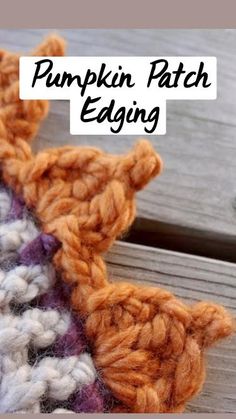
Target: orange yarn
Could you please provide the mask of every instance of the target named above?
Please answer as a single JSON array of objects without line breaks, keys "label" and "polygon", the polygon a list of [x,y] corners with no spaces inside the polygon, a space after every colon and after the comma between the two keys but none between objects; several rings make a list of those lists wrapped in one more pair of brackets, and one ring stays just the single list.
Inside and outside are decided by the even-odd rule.
[{"label": "orange yarn", "polygon": [[[141,140],[128,155],[118,156],[106,154],[95,148],[85,147],[65,147],[46,150],[34,156],[27,142],[35,135],[40,121],[44,118],[47,112],[47,103],[43,101],[20,101],[18,95],[18,56],[1,51],[0,72],[0,157],[4,180],[19,193],[23,195],[28,206],[33,208],[42,225],[45,232],[54,234],[62,244],[54,258],[54,263],[66,282],[72,285],[72,306],[86,316],[86,333],[91,343],[94,359],[103,379],[121,404],[115,411],[144,412],[183,412],[185,403],[201,389],[205,375],[203,350],[219,339],[232,334],[234,322],[224,308],[211,303],[199,303],[188,307],[164,289],[137,286],[126,283],[113,284],[108,281],[106,268],[102,255],[111,245],[117,237],[127,230],[135,216],[134,193],[141,189],[155,176],[160,173],[163,164],[148,141]],[[63,53],[64,46],[60,38],[54,37],[47,40],[34,54],[47,55],[57,55]]]}]

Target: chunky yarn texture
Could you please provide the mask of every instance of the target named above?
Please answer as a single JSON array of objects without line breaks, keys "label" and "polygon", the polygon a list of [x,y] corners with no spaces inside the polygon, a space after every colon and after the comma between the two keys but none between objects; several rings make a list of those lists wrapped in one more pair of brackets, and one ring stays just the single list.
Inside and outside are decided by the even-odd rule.
[{"label": "chunky yarn texture", "polygon": [[39,232],[32,217],[26,209],[22,201],[16,198],[6,189],[1,184],[0,195],[0,248],[1,252],[0,269],[0,361],[1,371],[0,394],[0,413],[27,412],[31,413],[68,411],[75,412],[103,412],[106,407],[106,392],[98,378],[98,374],[95,368],[84,333],[83,322],[79,317],[72,314],[68,302],[68,290],[60,285],[57,280],[55,271],[50,260],[58,247],[58,241],[53,237]]},{"label": "chunky yarn texture", "polygon": [[[94,399],[94,383],[102,381],[107,393],[111,392],[113,401],[109,409],[115,412],[182,412],[187,401],[201,390],[205,375],[203,351],[220,339],[233,333],[233,320],[223,307],[209,302],[187,306],[169,292],[159,288],[137,286],[129,283],[113,283],[109,281],[103,255],[117,238],[129,228],[135,217],[135,193],[140,190],[153,178],[161,172],[163,162],[148,141],[140,140],[128,154],[119,156],[107,154],[98,149],[89,147],[64,147],[45,150],[34,155],[28,143],[36,133],[40,122],[46,115],[48,104],[43,101],[19,101],[18,56],[2,52],[0,66],[0,158],[3,180],[33,211],[39,221],[43,232],[39,239],[28,219],[14,221],[12,226],[2,224],[3,234],[0,239],[5,251],[10,252],[14,260],[16,248],[27,258],[27,237],[36,241],[44,249],[52,249],[54,267],[66,285],[70,298],[75,318],[83,317],[86,340],[93,356],[85,352],[78,354],[74,343],[73,354],[68,353],[67,343],[63,345],[66,356],[71,355],[66,362],[55,356],[41,360],[33,368],[29,366],[25,347],[44,348],[67,333],[70,322],[68,312],[50,307],[46,325],[44,315],[37,306],[17,316],[11,312],[9,304],[19,294],[12,275],[3,272],[2,284],[11,284],[10,289],[1,288],[2,300],[7,302],[7,309],[3,311],[3,325],[13,324],[7,342],[12,342],[14,355],[5,365],[10,365],[10,378],[16,383],[33,382],[36,387],[35,394],[31,384],[32,394],[30,402],[20,403],[21,396],[6,395],[2,407],[3,411],[21,411],[29,408],[39,412],[41,396],[51,399],[60,396],[60,400],[68,399],[72,394],[83,399],[81,388],[87,386]],[[64,45],[60,38],[51,37],[33,54],[44,55],[59,55],[63,53]],[[40,261],[37,269],[41,269],[35,282],[23,285],[32,299],[43,292],[47,286],[40,279],[47,266]],[[11,211],[6,198],[2,199],[3,206],[1,210],[6,217]],[[105,404],[100,397],[94,405],[103,411]],[[2,391],[5,396],[6,388],[12,389],[7,380]],[[50,378],[57,372],[58,376],[56,380]],[[33,275],[27,271],[27,278]],[[35,330],[34,321],[39,325]],[[84,411],[80,406],[76,411]],[[18,372],[21,365],[23,373]],[[23,387],[19,383],[19,392]]]}]

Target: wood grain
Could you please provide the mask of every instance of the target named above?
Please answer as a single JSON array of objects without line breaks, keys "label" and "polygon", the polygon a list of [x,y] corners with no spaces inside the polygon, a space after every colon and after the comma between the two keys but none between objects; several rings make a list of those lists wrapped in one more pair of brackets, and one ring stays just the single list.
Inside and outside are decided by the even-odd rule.
[{"label": "wood grain", "polygon": [[[236,259],[236,211],[234,207],[236,194],[236,143],[235,139],[236,125],[235,119],[236,111],[236,56],[235,52],[236,30],[64,30],[59,32],[68,40],[68,55],[212,55],[218,58],[218,101],[184,101],[168,102],[167,113],[167,136],[149,138],[165,160],[165,170],[162,176],[153,182],[138,197],[138,218],[131,236],[134,241],[145,241],[149,246],[161,244],[166,247],[213,256]],[[209,299],[223,304],[236,315],[236,265],[229,263],[132,244],[118,242],[106,256],[111,279],[117,281],[124,280],[141,282],[146,284],[163,286],[188,302]],[[197,412],[236,412],[236,337],[209,351],[207,380],[202,394],[190,403],[188,409]],[[121,153],[127,150],[135,141],[135,137],[101,137],[69,136],[69,102],[56,101],[52,103],[51,112],[42,127],[33,148],[38,149],[70,143],[75,144],[88,144],[100,147],[109,152]],[[0,30],[0,45],[11,50],[24,51],[34,47],[49,30]]]},{"label": "wood grain", "polygon": [[[133,281],[147,285],[164,287],[188,303],[203,300],[209,300],[223,304],[236,316],[236,270],[234,264],[172,252],[121,242],[117,242],[106,256],[111,280],[116,281]],[[207,377],[202,393],[188,404],[188,411],[197,412],[236,412],[236,335],[207,352]]]},{"label": "wood grain", "polygon": [[[236,175],[236,143],[235,139],[236,127],[235,117],[236,113],[236,97],[235,93],[236,83],[236,56],[235,52],[236,30],[64,30],[60,33],[68,40],[68,55],[209,55],[216,56],[218,61],[218,99],[214,101],[169,101],[167,105],[167,136],[150,138],[165,161],[165,170],[162,176],[150,184],[146,190],[138,195],[138,216],[145,220],[154,221],[150,225],[154,232],[158,231],[156,221],[166,224],[205,232],[205,236],[211,239],[214,233],[221,235],[226,244],[236,244],[236,210],[234,206],[236,195],[235,179]],[[135,137],[69,136],[69,102],[55,101],[48,119],[42,127],[35,146],[38,150],[48,146],[70,143],[77,144],[89,144],[101,147],[107,151],[120,153],[126,151],[135,141]],[[0,30],[0,46],[18,50],[30,50],[49,30]],[[199,242],[198,249],[203,245]]]}]

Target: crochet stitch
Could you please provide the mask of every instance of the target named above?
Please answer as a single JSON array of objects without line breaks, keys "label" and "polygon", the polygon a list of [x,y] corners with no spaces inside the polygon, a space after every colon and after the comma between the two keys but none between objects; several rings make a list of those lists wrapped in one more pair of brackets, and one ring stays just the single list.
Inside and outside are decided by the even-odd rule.
[{"label": "crochet stitch", "polygon": [[71,411],[80,412],[99,412],[105,409],[104,391],[98,381],[98,376],[92,359],[89,353],[82,322],[79,318],[75,319],[69,308],[67,295],[68,291],[62,289],[56,281],[56,275],[50,261],[51,257],[58,247],[57,241],[51,236],[40,233],[32,218],[20,201],[13,196],[2,185],[0,195],[0,247],[3,258],[0,263],[0,350],[1,358],[0,413],[21,412],[28,412],[35,413],[43,411],[45,405],[48,411],[60,412],[66,402]]},{"label": "crochet stitch", "polygon": [[[203,351],[219,339],[230,335],[233,331],[233,320],[223,307],[208,302],[187,306],[170,293],[160,288],[144,287],[126,283],[115,284],[109,282],[103,255],[117,238],[128,229],[135,217],[135,193],[140,190],[153,178],[161,172],[162,162],[148,141],[144,140],[138,142],[132,151],[122,156],[110,155],[91,147],[64,147],[49,149],[34,155],[28,142],[36,133],[40,122],[47,114],[47,101],[19,101],[18,57],[2,51],[0,65],[0,157],[3,181],[22,198],[40,222],[43,233],[39,234],[31,218],[21,218],[21,198],[15,198],[10,206],[6,190],[2,191],[1,210],[2,217],[10,217],[11,222],[0,226],[0,246],[16,264],[8,273],[6,266],[2,274],[0,294],[4,307],[1,331],[7,329],[8,343],[5,348],[6,338],[0,340],[4,348],[0,348],[5,377],[0,394],[0,406],[3,411],[39,411],[43,398],[65,400],[77,393],[80,405],[75,411],[82,411],[86,398],[91,398],[94,411],[103,411],[105,405],[100,392],[93,387],[98,375],[115,398],[112,411],[141,412],[182,412],[187,401],[201,389],[205,375]],[[68,330],[74,330],[70,314],[59,303],[47,306],[47,315],[38,306],[28,309],[19,315],[12,312],[11,301],[30,301],[49,289],[53,282],[45,272],[48,267],[48,256],[51,252],[56,270],[67,285],[77,322],[81,314],[85,320],[85,334],[93,355],[81,351],[80,334],[76,340],[68,338]],[[43,358],[33,366],[29,366],[28,347],[41,348],[51,345],[56,341],[55,357]],[[63,53],[63,43],[57,36],[49,39],[33,54],[38,55],[57,55]],[[19,391],[12,392],[10,382],[19,387]],[[58,354],[58,347],[62,347],[65,361]],[[29,393],[22,391],[23,384],[28,385]],[[10,355],[3,349],[12,347]],[[12,220],[12,213],[18,213],[17,218]],[[10,373],[4,366],[9,364]],[[87,390],[90,396],[84,396]]]}]

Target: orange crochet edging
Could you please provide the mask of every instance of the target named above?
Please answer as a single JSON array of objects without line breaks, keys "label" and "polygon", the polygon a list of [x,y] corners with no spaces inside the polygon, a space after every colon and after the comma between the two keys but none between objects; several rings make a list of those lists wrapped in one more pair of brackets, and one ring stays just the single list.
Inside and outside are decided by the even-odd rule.
[{"label": "orange crochet edging", "polygon": [[[205,375],[203,349],[210,346],[219,339],[230,335],[233,331],[233,320],[224,308],[214,304],[201,302],[192,306],[185,305],[170,293],[160,288],[145,287],[123,283],[114,284],[108,281],[106,268],[102,255],[131,224],[135,215],[134,195],[162,170],[162,163],[149,142],[144,140],[138,142],[132,151],[122,156],[109,155],[95,148],[85,147],[64,147],[46,150],[34,156],[27,142],[35,135],[39,124],[47,112],[47,103],[43,101],[20,101],[18,95],[18,57],[1,51],[0,72],[0,157],[4,181],[23,196],[28,206],[33,209],[41,222],[45,232],[53,234],[62,244],[54,258],[55,265],[65,281],[73,286],[71,299],[73,307],[85,316],[87,337],[90,341],[96,365],[100,370],[103,379],[121,403],[115,411],[142,412],[181,412],[189,399],[201,389]],[[57,55],[63,53],[64,45],[60,38],[54,37],[47,40],[34,54]]]}]

